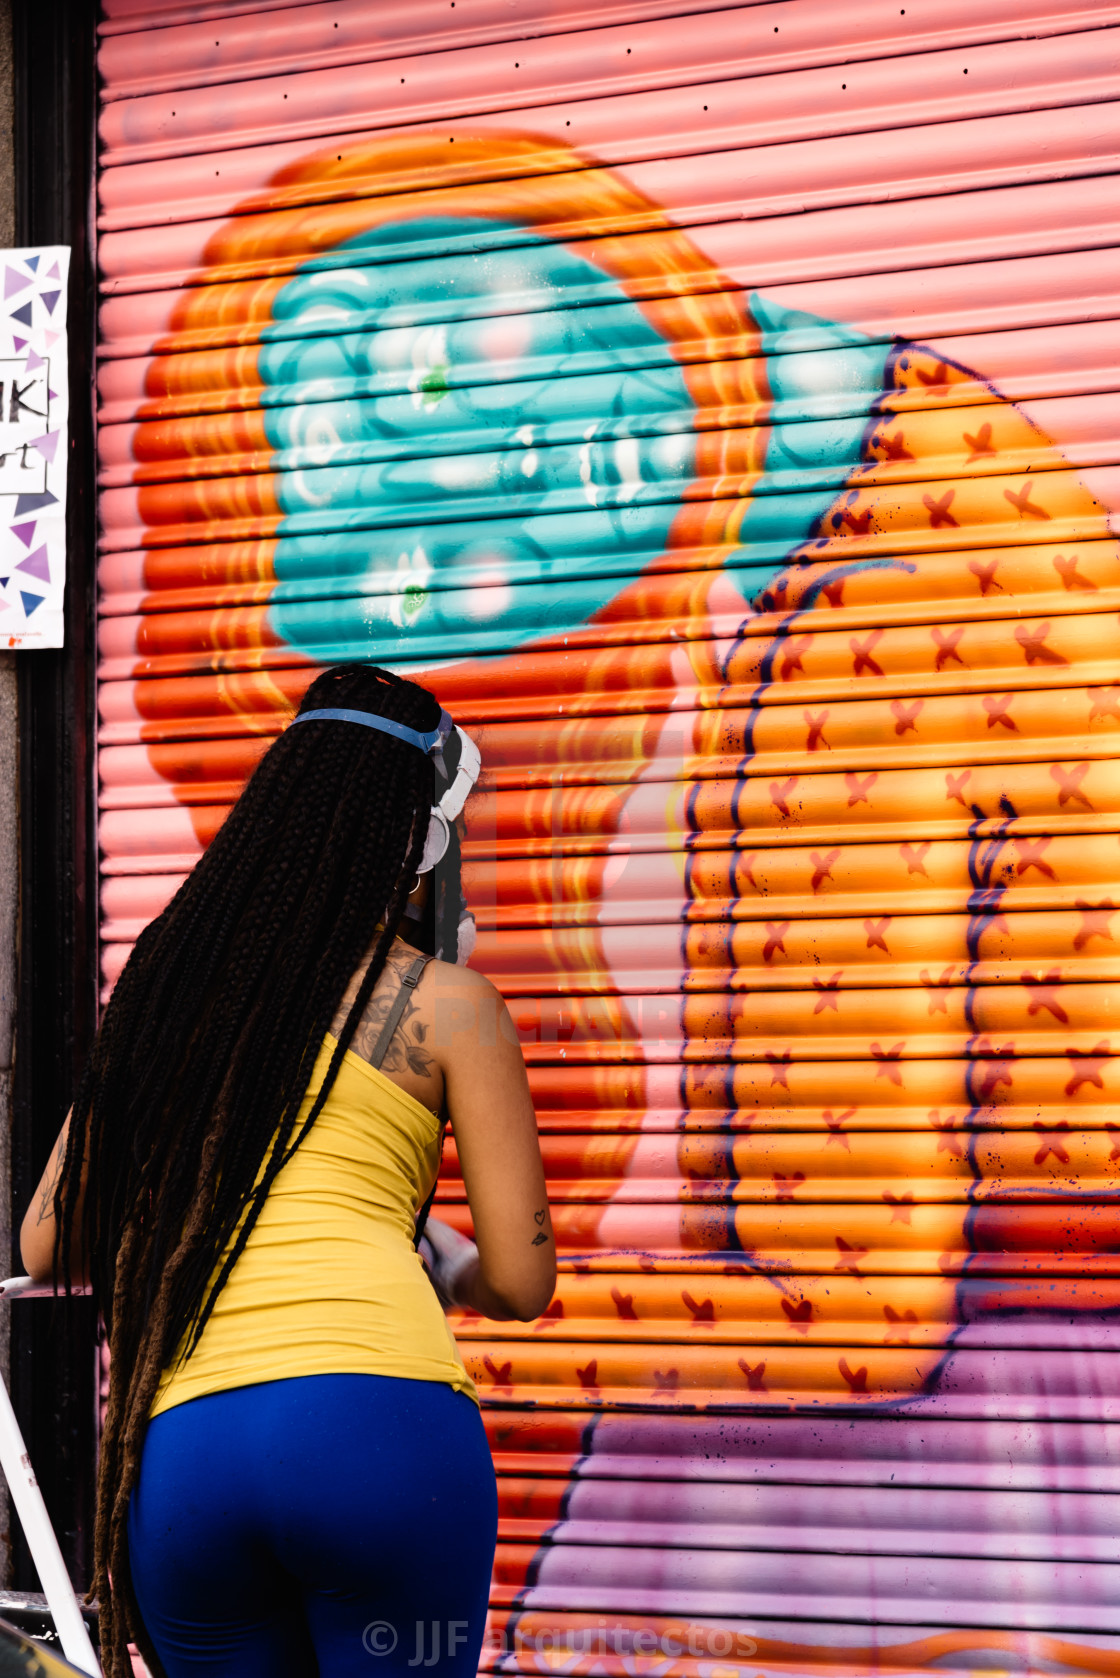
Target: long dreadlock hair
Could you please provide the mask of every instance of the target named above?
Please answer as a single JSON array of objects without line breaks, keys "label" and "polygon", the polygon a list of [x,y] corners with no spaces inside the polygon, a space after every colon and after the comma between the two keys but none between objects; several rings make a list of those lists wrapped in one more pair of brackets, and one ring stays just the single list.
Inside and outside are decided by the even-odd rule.
[{"label": "long dreadlock hair", "polygon": [[[422,853],[435,787],[433,762],[414,747],[371,728],[314,720],[283,733],[263,758],[208,850],[162,914],[142,933],[114,991],[77,1091],[56,1197],[56,1275],[69,1276],[85,1265],[109,1333],[112,1380],[99,1464],[93,1588],[100,1600],[103,1659],[108,1678],[127,1678],[130,1636],[155,1673],[161,1669],[136,1607],[129,1574],[127,1518],[147,1420],[162,1370],[177,1356],[189,1356],[256,1221],[271,1183],[315,1122],[385,963]],[[438,725],[440,705],[424,688],[369,665],[343,665],[327,671],[310,686],[300,710],[339,707],[373,712],[424,732]],[[373,953],[317,1098],[297,1133],[295,1124],[317,1055],[351,977],[372,945]],[[456,869],[439,894],[437,941],[443,943],[460,914]]]}]

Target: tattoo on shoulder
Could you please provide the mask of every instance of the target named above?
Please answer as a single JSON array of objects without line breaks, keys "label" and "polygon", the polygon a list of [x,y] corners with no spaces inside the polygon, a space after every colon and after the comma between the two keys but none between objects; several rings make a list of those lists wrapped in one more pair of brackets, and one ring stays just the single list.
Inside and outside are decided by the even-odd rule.
[{"label": "tattoo on shoulder", "polygon": [[[414,996],[410,995],[380,1065],[386,1073],[410,1072],[416,1077],[432,1077],[434,1069],[434,1056],[428,1046],[429,1029],[421,1018]],[[350,1046],[354,1052],[371,1064],[382,1030],[401,989],[404,973],[414,957],[403,959],[391,953],[381,980],[356,1029]],[[344,1000],[336,1025],[340,1028],[352,997]]]}]

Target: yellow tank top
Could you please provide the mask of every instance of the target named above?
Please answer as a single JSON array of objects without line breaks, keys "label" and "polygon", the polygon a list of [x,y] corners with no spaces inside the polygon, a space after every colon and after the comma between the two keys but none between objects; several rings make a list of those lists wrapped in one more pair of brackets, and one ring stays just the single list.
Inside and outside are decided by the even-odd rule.
[{"label": "yellow tank top", "polygon": [[[439,1166],[439,1123],[428,1109],[355,1054],[348,1052],[315,1126],[275,1179],[249,1238],[188,1361],[165,1370],[151,1410],[152,1416],[196,1397],[265,1381],[316,1374],[367,1373],[446,1383],[478,1400],[413,1243],[415,1215],[430,1191]],[[296,1122],[301,1125],[325,1076],[336,1040],[326,1035]]]}]

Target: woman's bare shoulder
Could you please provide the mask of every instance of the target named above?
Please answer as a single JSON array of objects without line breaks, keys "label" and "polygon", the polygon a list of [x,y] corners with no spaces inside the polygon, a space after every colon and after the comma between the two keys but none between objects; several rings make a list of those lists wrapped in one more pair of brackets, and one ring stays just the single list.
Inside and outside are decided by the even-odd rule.
[{"label": "woman's bare shoulder", "polygon": [[501,1002],[500,993],[489,978],[469,967],[432,958],[428,963],[424,976],[434,989],[438,989],[441,993],[479,999],[494,999]]},{"label": "woman's bare shoulder", "polygon": [[417,992],[417,1005],[430,1030],[432,1047],[446,1066],[448,1056],[457,1059],[476,1050],[493,1048],[499,1038],[516,1040],[504,1000],[490,979],[468,967],[433,959],[429,963]]},{"label": "woman's bare shoulder", "polygon": [[428,964],[420,990],[421,997],[426,992],[433,1002],[455,1007],[492,1018],[496,1012],[504,1012],[505,1006],[502,996],[490,979],[473,969],[433,958]]}]

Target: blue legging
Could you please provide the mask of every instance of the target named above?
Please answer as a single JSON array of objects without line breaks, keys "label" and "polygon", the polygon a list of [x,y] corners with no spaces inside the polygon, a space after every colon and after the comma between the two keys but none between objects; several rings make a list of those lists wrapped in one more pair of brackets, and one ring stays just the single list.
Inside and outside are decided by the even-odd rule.
[{"label": "blue legging", "polygon": [[146,1626],[170,1678],[226,1674],[252,1678],[474,1678],[482,1641],[497,1522],[495,1478],[481,1418],[473,1401],[444,1384],[366,1375],[322,1375],[264,1383],[193,1400],[165,1412],[149,1425],[128,1523],[133,1584]]}]

